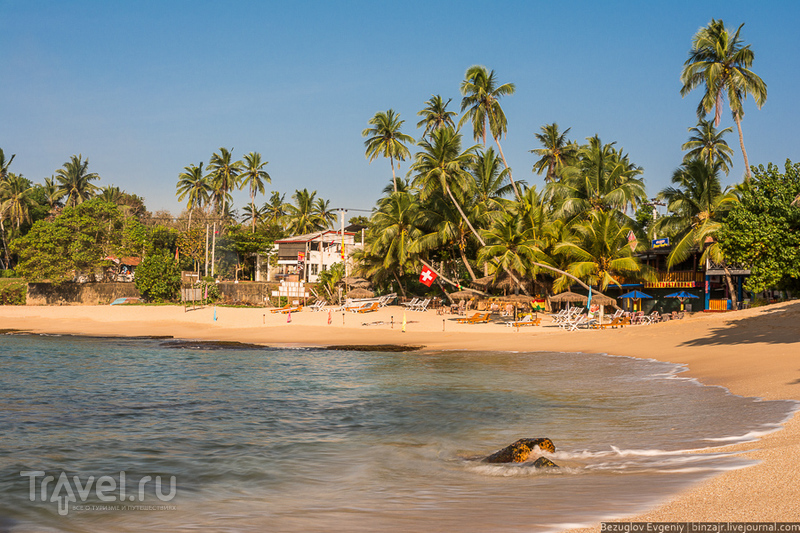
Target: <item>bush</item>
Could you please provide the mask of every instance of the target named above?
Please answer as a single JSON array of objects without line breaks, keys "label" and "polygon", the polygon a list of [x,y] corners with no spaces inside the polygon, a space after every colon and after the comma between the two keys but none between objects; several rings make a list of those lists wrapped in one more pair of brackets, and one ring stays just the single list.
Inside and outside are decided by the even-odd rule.
[{"label": "bush", "polygon": [[26,283],[23,281],[8,281],[0,283],[0,305],[26,305]]},{"label": "bush", "polygon": [[157,253],[145,258],[135,270],[135,285],[144,298],[150,301],[158,302],[175,300],[179,294],[181,283],[181,277],[179,267],[169,254]]}]

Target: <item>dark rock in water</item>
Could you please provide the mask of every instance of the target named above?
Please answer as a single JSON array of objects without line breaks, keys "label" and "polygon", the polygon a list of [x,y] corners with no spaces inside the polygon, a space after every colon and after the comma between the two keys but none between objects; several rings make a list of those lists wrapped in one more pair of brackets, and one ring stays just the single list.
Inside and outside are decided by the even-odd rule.
[{"label": "dark rock in water", "polygon": [[485,461],[489,463],[499,463],[522,462],[527,461],[534,448],[538,446],[542,451],[555,452],[555,447],[552,441],[548,438],[538,438],[536,439],[520,439],[512,444],[487,457]]},{"label": "dark rock in water", "polygon": [[331,345],[324,348],[328,350],[357,351],[380,352],[398,352],[415,351],[424,347],[422,346],[400,345]]},{"label": "dark rock in water", "polygon": [[183,340],[175,340],[161,343],[160,346],[164,348],[175,349],[208,350],[240,350],[263,349],[266,348],[261,345],[244,343],[233,341],[209,341],[199,340],[195,341]]},{"label": "dark rock in water", "polygon": [[544,457],[540,457],[532,464],[536,468],[559,468],[559,466],[550,460]]}]

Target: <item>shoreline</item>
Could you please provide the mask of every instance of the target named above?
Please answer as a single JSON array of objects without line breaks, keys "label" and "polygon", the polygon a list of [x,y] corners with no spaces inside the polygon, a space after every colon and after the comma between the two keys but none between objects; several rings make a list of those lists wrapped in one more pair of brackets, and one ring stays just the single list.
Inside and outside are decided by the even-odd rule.
[{"label": "shoreline", "polygon": [[[549,325],[515,329],[495,323],[471,325],[456,323],[453,315],[406,312],[406,333],[400,331],[404,310],[394,305],[365,315],[335,313],[328,326],[328,313],[299,312],[289,317],[261,308],[207,308],[185,311],[182,306],[0,306],[0,329],[41,334],[142,338],[171,337],[175,340],[217,341],[288,347],[373,346],[379,345],[422,346],[418,353],[442,350],[600,353],[667,362],[686,367],[680,376],[696,379],[700,384],[722,386],[732,394],[767,400],[800,400],[800,302],[788,302],[754,309],[718,314],[698,314],[679,321],[620,329],[567,331]],[[624,521],[783,521],[800,520],[800,466],[794,458],[800,456],[800,418],[796,413],[779,429],[752,442],[721,447],[760,462],[753,466],[723,473],[688,489],[651,510]],[[582,531],[600,531],[598,524]]]}]

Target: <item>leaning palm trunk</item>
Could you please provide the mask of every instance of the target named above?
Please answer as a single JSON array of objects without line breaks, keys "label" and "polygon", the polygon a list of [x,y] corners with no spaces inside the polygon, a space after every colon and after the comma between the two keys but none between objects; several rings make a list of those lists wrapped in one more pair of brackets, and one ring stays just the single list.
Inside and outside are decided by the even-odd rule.
[{"label": "leaning palm trunk", "polygon": [[459,251],[463,262],[464,263],[473,282],[477,279],[464,251],[461,246],[458,246]]},{"label": "leaning palm trunk", "polygon": [[741,150],[743,155],[746,172],[746,182],[750,183],[751,173],[747,154],[744,146],[742,129],[741,126],[741,121],[739,113],[734,113],[734,118],[737,126]]},{"label": "leaning palm trunk", "polygon": [[518,201],[521,199],[520,194],[515,183],[513,179],[511,170],[508,166],[501,146],[497,137],[493,137],[497,145],[505,168],[509,170],[509,178],[517,199]]},{"label": "leaning palm trunk", "polygon": [[733,283],[733,279],[729,269],[727,265],[723,263],[723,269],[726,275],[724,276],[727,288],[730,296],[732,309],[734,310],[738,309],[738,296]]},{"label": "leaning palm trunk", "polygon": [[406,293],[404,288],[396,272],[393,272],[393,275],[398,284],[401,293],[404,299],[405,297],[406,299]]},{"label": "leaning palm trunk", "polygon": [[5,261],[4,259],[5,268],[8,268],[10,264],[9,262],[10,260],[6,242],[6,236],[2,216],[0,216],[0,236],[2,237],[2,241],[4,253]]}]

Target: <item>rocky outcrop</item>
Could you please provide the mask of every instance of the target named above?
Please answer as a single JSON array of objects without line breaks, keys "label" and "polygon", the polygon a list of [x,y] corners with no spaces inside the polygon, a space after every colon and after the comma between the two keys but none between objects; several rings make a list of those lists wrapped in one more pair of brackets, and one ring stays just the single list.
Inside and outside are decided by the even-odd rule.
[{"label": "rocky outcrop", "polygon": [[[538,438],[534,439],[521,439],[487,457],[485,461],[489,463],[519,463],[528,461],[534,449],[538,447],[541,451],[555,452],[555,447],[552,441],[548,438]],[[558,467],[553,462],[540,456],[534,464],[537,467]]]}]

